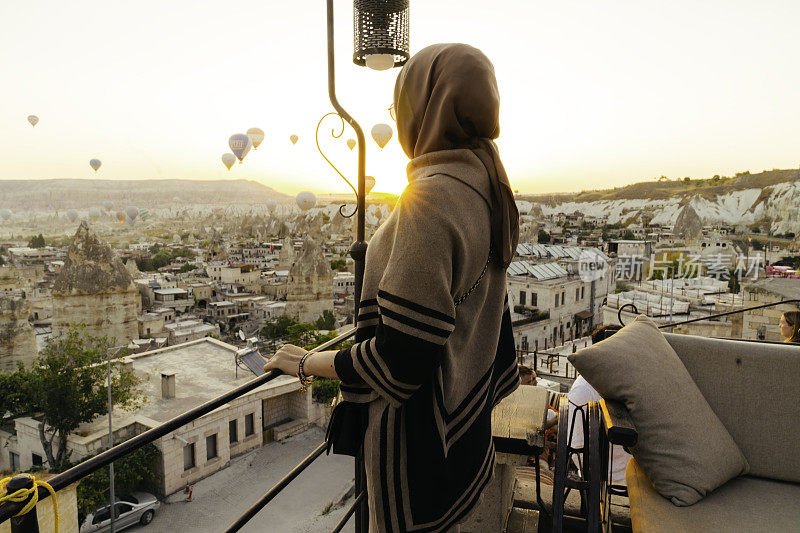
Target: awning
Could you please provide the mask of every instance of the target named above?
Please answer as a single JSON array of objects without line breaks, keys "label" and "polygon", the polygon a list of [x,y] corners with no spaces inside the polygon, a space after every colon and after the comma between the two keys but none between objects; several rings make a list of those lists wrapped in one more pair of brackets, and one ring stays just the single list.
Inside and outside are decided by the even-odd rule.
[{"label": "awning", "polygon": [[593,312],[588,310],[584,310],[577,313],[575,315],[576,320],[586,320],[592,317],[593,317]]}]

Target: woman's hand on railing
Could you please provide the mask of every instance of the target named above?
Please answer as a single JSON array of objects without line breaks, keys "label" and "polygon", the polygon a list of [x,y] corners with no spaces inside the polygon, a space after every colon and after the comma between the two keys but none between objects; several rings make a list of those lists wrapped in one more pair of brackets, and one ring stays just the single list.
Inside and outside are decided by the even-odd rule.
[{"label": "woman's hand on railing", "polygon": [[297,376],[299,372],[299,364],[301,359],[308,351],[292,344],[284,344],[264,366],[264,371],[268,372],[272,370],[277,370],[286,375],[293,376]]},{"label": "woman's hand on railing", "polygon": [[[288,344],[284,344],[267,363],[264,367],[265,372],[272,370],[278,370],[284,374],[292,376],[298,376],[299,372],[299,365],[301,360],[308,352],[304,349],[294,345]],[[304,373],[309,376],[323,377],[327,378],[338,379],[334,365],[334,359],[336,351],[310,352],[304,363]]]}]

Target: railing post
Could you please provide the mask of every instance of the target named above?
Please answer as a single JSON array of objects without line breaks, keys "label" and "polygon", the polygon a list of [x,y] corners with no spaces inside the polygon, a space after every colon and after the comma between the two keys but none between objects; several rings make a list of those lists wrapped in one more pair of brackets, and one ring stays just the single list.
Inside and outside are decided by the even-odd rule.
[{"label": "railing post", "polygon": [[[11,519],[11,533],[39,533],[37,510],[35,506],[25,514]],[[34,487],[34,483],[32,478],[26,475],[17,475],[12,478],[6,486],[6,493],[10,494],[21,489],[30,489]],[[19,503],[20,509],[29,502],[32,494],[24,502]]]}]

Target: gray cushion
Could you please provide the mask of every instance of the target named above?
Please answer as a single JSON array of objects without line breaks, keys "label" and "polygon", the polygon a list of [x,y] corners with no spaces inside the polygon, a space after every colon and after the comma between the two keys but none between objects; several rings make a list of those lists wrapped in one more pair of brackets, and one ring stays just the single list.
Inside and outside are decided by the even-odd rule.
[{"label": "gray cushion", "polygon": [[637,444],[630,450],[660,494],[681,506],[694,504],[708,493],[732,478],[748,471],[748,463],[728,432],[709,406],[679,358],[653,322],[645,316],[640,316],[610,338],[572,354],[568,359],[603,398],[621,401],[626,405],[639,435]]},{"label": "gray cushion", "polygon": [[739,447],[749,463],[751,475],[796,482],[800,483],[800,454],[795,443],[800,442],[800,396],[800,346],[794,345],[726,340],[674,334],[665,334],[666,339],[677,353],[703,395]]},{"label": "gray cushion", "polygon": [[799,531],[800,527],[800,485],[745,476],[735,478],[707,495],[701,502],[689,507],[676,507],[659,495],[635,460],[630,460],[626,474],[629,496],[632,528],[635,533],[714,532],[738,533]]}]

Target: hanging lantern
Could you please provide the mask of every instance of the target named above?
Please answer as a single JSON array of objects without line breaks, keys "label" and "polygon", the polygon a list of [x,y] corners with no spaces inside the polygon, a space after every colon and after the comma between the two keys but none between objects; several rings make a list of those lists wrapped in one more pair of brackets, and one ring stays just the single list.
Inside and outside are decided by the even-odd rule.
[{"label": "hanging lantern", "polygon": [[353,60],[356,65],[367,66],[375,70],[384,70],[397,66],[401,66],[409,59],[409,0],[354,0],[354,49]]}]

